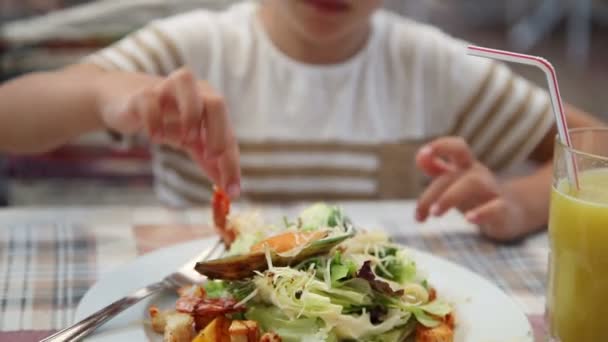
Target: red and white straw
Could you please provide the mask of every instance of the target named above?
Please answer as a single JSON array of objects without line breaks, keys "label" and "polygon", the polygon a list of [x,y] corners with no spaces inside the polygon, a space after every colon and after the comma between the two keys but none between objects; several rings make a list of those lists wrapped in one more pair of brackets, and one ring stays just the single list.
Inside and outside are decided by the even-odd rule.
[{"label": "red and white straw", "polygon": [[[566,117],[559,89],[556,71],[552,64],[545,59],[540,57],[500,50],[470,45],[467,50],[469,55],[481,57],[508,62],[531,65],[539,68],[545,73],[547,80],[554,114],[558,130],[559,138],[563,144],[571,148],[572,146],[567,124]],[[574,155],[569,156],[571,157],[566,156],[568,177],[571,184],[575,185],[577,189],[579,188],[578,173]]]}]

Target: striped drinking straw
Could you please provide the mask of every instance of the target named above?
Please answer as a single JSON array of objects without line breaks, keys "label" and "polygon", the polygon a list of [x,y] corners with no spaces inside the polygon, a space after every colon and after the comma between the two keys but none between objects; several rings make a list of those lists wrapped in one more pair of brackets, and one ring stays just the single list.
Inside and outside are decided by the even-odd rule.
[{"label": "striped drinking straw", "polygon": [[[557,126],[559,139],[566,146],[572,149],[572,145],[569,133],[562,101],[559,89],[557,77],[555,69],[550,62],[543,58],[529,55],[470,45],[466,51],[469,55],[515,63],[535,66],[539,68],[545,73],[547,80],[554,114]],[[578,178],[578,171],[574,155],[567,151],[566,160],[568,178],[571,184],[575,185],[577,189],[581,189]]]}]

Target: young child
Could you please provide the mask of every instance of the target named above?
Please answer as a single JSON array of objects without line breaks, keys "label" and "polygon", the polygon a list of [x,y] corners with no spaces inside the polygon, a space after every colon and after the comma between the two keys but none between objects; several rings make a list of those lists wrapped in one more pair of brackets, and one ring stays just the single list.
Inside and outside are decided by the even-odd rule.
[{"label": "young child", "polygon": [[[504,65],[465,55],[465,43],[450,37],[436,29],[381,10],[382,0],[270,0],[241,3],[220,14],[201,10],[155,22],[74,66],[56,72],[31,74],[0,87],[0,150],[16,153],[45,151],[89,131],[108,129],[127,136],[143,130],[154,143],[154,169],[158,195],[172,205],[192,204],[210,199],[210,185],[215,182],[226,188],[233,197],[242,193],[253,200],[346,199],[400,198],[420,196],[417,217],[419,221],[457,207],[489,237],[505,240],[521,237],[546,223],[554,126],[547,94],[513,73]],[[536,173],[501,184],[493,174],[527,158],[543,164]],[[571,127],[597,124],[592,118],[578,110],[569,107],[569,123]],[[425,179],[415,165],[433,180],[424,192]]]}]

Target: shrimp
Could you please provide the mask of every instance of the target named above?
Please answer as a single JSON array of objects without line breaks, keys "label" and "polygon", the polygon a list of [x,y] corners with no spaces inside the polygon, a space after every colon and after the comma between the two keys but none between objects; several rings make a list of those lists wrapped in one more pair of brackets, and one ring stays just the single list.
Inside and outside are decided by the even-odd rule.
[{"label": "shrimp", "polygon": [[230,210],[230,200],[225,191],[215,186],[215,189],[212,200],[213,219],[215,228],[226,246],[229,247],[236,238],[237,233],[233,226],[231,226],[228,217]]}]

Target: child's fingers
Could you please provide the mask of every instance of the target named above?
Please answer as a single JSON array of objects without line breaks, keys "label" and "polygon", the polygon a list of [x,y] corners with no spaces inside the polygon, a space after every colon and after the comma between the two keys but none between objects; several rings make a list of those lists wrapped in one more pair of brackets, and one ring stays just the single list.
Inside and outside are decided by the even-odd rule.
[{"label": "child's fingers", "polygon": [[450,171],[454,171],[454,168],[443,160],[434,156],[432,147],[428,145],[419,150],[416,156],[416,164],[418,168],[424,172],[427,176],[432,177],[436,177]]},{"label": "child's fingers", "polygon": [[199,123],[202,115],[202,102],[198,93],[198,87],[195,79],[192,73],[188,70],[184,68],[173,73],[164,81],[160,85],[160,91],[163,102],[163,114],[166,125],[168,120],[170,125],[174,126],[176,122],[179,124],[179,134],[180,144],[186,143],[189,139],[190,130],[195,137],[191,138],[191,141],[197,140]]},{"label": "child's fingers", "polygon": [[232,144],[227,150],[218,160],[218,168],[220,172],[221,184],[223,184],[228,193],[231,198],[235,198],[239,196],[241,191],[240,178],[241,180],[239,160],[239,152],[237,144]]},{"label": "child's fingers", "polygon": [[[173,110],[173,114],[165,115],[163,118],[163,130],[164,130],[162,142],[170,145],[176,148],[184,148],[183,137],[181,123],[177,117],[177,112]],[[167,113],[167,110],[164,111]]]},{"label": "child's fingers", "polygon": [[194,75],[187,69],[181,69],[174,74],[176,100],[179,111],[184,142],[195,142],[199,137],[200,127],[203,108],[203,102],[199,93],[198,85]]},{"label": "child's fingers", "polygon": [[459,179],[452,184],[451,184],[449,188],[443,192],[431,207],[432,216],[440,216],[444,214],[449,210],[453,208],[457,208],[461,210],[466,210],[471,203],[471,199],[477,197],[478,192],[480,191],[472,178],[466,176]]},{"label": "child's fingers", "polygon": [[201,139],[195,142],[188,145],[188,150],[192,158],[205,172],[211,181],[215,184],[222,184],[220,174],[217,157],[216,159],[207,158],[206,149],[207,144],[205,138],[206,134],[203,130],[200,135]]},{"label": "child's fingers", "polygon": [[222,97],[216,94],[210,87],[203,86],[202,96],[204,104],[203,118],[202,120],[207,142],[207,154],[212,158],[217,157],[225,151],[229,145],[235,142],[231,124],[230,124],[225,103]]},{"label": "child's fingers", "polygon": [[421,151],[428,150],[426,153],[431,155],[435,158],[439,158],[450,161],[452,163],[459,169],[468,169],[474,164],[475,159],[471,152],[470,147],[464,139],[460,137],[442,137],[433,141],[421,149]]},{"label": "child's fingers", "polygon": [[416,212],[416,219],[419,221],[423,221],[427,219],[429,215],[431,207],[441,195],[460,175],[455,173],[449,173],[438,177],[435,179],[419,197]]},{"label": "child's fingers", "polygon": [[501,240],[507,238],[505,228],[505,214],[507,211],[506,204],[503,198],[496,198],[468,211],[465,215],[465,217],[469,222],[478,226],[483,234],[489,237]]},{"label": "child's fingers", "polygon": [[526,232],[522,227],[522,217],[523,213],[519,210],[510,205],[508,201],[503,197],[499,197],[485,203],[471,210],[465,214],[465,218],[470,222],[477,225],[483,235],[491,239],[502,242],[511,242],[523,236]]},{"label": "child's fingers", "polygon": [[156,94],[152,89],[145,89],[130,99],[128,106],[126,115],[133,116],[132,120],[138,122],[133,126],[136,126],[138,130],[144,128],[151,138],[153,140],[158,141],[162,135],[162,123],[160,117],[160,108]]},{"label": "child's fingers", "polygon": [[240,170],[238,145],[229,120],[225,104],[223,100],[220,96],[214,94],[211,90],[207,90],[203,95],[204,105],[204,115],[203,120],[205,131],[206,147],[206,159],[214,160],[217,159],[221,181],[220,185],[226,189],[231,197],[237,197],[240,193]]},{"label": "child's fingers", "polygon": [[474,224],[481,225],[483,224],[486,225],[494,223],[498,213],[502,210],[504,203],[500,198],[496,198],[466,212],[465,217],[469,222]]},{"label": "child's fingers", "polygon": [[499,196],[486,184],[482,177],[473,173],[469,173],[455,181],[447,190],[445,190],[431,207],[432,214],[436,216],[441,216],[450,209],[454,208],[458,208],[460,211],[465,212],[479,203],[484,202],[491,198]]},{"label": "child's fingers", "polygon": [[210,160],[205,157],[204,144],[195,144],[190,150],[190,154],[192,158],[205,172],[211,181],[215,184],[221,184],[221,180],[220,173],[217,160]]}]

